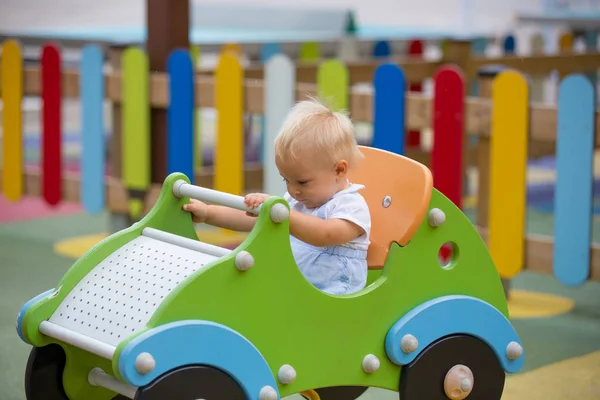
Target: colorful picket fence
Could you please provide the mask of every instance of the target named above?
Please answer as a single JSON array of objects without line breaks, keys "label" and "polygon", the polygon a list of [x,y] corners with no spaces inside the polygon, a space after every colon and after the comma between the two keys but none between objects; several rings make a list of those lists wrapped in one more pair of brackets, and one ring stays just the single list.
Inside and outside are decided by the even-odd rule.
[{"label": "colorful picket fence", "polygon": [[[562,79],[559,90],[557,142],[557,179],[555,200],[556,232],[554,251],[554,274],[562,282],[569,285],[582,284],[590,274],[590,247],[593,146],[595,127],[595,90],[587,76],[575,73]],[[502,278],[512,278],[524,268],[527,148],[529,128],[529,87],[525,77],[516,71],[504,71],[494,81],[492,102],[490,189],[489,248]],[[148,68],[148,57],[141,49],[133,47],[122,53],[122,179],[129,192],[131,214],[141,214],[142,194],[150,188],[150,147]],[[435,186],[458,206],[462,208],[462,156],[465,121],[463,72],[452,66],[444,66],[435,74],[432,110],[433,144],[431,166]],[[241,195],[244,190],[243,72],[237,56],[228,53],[222,55],[216,71],[214,96],[217,118],[214,188]],[[90,45],[84,49],[79,81],[83,124],[81,199],[86,211],[98,212],[106,208],[104,189],[104,158],[102,105],[103,93],[102,55],[97,47]],[[169,83],[167,159],[168,172],[184,172],[194,181],[194,72],[188,51],[178,50],[170,55],[167,65]],[[17,202],[23,194],[23,149],[21,103],[23,96],[23,62],[17,42],[6,41],[0,66],[2,83],[3,117],[3,166],[2,191],[7,198]],[[41,194],[48,204],[55,205],[61,201],[61,73],[59,48],[47,44],[43,49],[41,68],[43,114],[42,137]],[[383,62],[375,71],[373,83],[373,146],[403,155],[406,133],[405,74],[397,65]],[[266,129],[264,175],[264,191],[279,195],[285,190],[274,166],[272,142],[285,115],[295,100],[294,63],[286,55],[278,54],[268,58],[265,71],[264,108]],[[337,60],[328,60],[319,66],[318,93],[320,97],[333,99],[335,107],[347,108],[349,94],[346,65]]]}]

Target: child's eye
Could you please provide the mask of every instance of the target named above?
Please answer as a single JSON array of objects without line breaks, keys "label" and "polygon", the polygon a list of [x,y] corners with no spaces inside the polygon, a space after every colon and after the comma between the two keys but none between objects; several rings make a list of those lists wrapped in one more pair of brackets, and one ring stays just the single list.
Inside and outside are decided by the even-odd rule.
[{"label": "child's eye", "polygon": [[307,181],[299,181],[297,182],[301,185],[305,185],[309,182]]}]

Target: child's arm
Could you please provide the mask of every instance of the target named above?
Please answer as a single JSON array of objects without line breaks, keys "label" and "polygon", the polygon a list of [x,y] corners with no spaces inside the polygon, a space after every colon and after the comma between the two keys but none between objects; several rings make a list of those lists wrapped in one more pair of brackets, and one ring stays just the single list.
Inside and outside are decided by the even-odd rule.
[{"label": "child's arm", "polygon": [[252,230],[257,220],[243,211],[224,206],[214,205],[208,205],[195,199],[191,199],[190,203],[184,205],[184,210],[188,211],[192,213],[192,220],[196,223],[206,223],[213,226],[236,231],[248,232]]},{"label": "child's arm", "polygon": [[[337,245],[342,245],[360,236],[365,233],[364,229],[355,223],[342,218],[336,218],[322,219],[318,217],[304,214],[295,210],[291,210],[290,217],[290,234],[302,241],[311,245],[321,247]],[[254,208],[261,204],[269,196],[264,194],[251,194],[245,197],[246,205],[250,208]]]},{"label": "child's arm", "polygon": [[308,215],[292,210],[290,216],[290,233],[298,239],[306,243],[319,247],[331,246],[344,244],[360,236],[365,233],[364,229],[354,223],[344,219],[336,218],[322,219],[316,216]]}]

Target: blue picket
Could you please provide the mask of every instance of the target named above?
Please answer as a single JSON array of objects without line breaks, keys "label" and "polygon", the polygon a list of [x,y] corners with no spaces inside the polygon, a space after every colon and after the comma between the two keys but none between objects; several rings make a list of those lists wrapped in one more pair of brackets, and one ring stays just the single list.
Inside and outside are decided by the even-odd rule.
[{"label": "blue picket", "polygon": [[586,282],[590,272],[590,247],[592,227],[593,175],[593,164],[595,121],[595,92],[587,78],[580,74],[573,74],[565,78],[561,83],[559,88],[557,114],[558,122],[556,160],[555,212],[553,259],[553,273],[562,284],[573,286]]},{"label": "blue picket", "polygon": [[169,104],[167,112],[167,167],[168,173],[179,172],[184,173],[194,184],[194,153],[195,149],[194,140],[194,76],[193,63],[187,50],[175,50],[169,56],[167,62],[167,70],[169,77]]},{"label": "blue picket", "polygon": [[386,63],[379,66],[376,70],[374,76],[373,138],[372,146],[381,149],[403,155],[405,150],[405,100],[406,80],[403,70],[396,65],[391,63]]},{"label": "blue picket", "polygon": [[81,177],[80,193],[81,201],[84,208],[88,213],[95,214],[104,210],[106,201],[104,180],[105,174],[105,141],[103,104],[104,100],[104,89],[103,54],[100,46],[91,44],[83,47],[80,68],[80,80],[81,118],[82,122]]},{"label": "blue picket", "polygon": [[[277,54],[283,53],[282,52],[280,43],[266,43],[261,46],[260,58],[262,63],[265,64],[268,62],[270,58]],[[264,165],[265,142],[266,128],[266,121],[264,115],[258,115],[259,121],[260,130],[258,150],[260,163]]]},{"label": "blue picket", "polygon": [[390,45],[388,41],[379,41],[377,42],[376,42],[373,48],[372,54],[374,58],[382,58],[389,57],[391,54],[391,49]]},{"label": "blue picket", "polygon": [[512,35],[508,35],[504,40],[503,46],[504,54],[507,55],[511,55],[515,53],[516,46],[515,37]]},{"label": "blue picket", "polygon": [[282,52],[280,43],[266,43],[261,46],[260,53],[260,59],[263,64],[267,62],[271,57]]}]

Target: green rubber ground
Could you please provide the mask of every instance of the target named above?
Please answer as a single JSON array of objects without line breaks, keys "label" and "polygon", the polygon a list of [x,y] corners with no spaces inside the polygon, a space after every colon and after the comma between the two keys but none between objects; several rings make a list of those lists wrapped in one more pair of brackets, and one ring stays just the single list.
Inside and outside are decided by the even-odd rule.
[{"label": "green rubber ground", "polygon": [[[555,294],[570,298],[575,301],[575,308],[569,313],[549,318],[525,319],[513,320],[514,325],[523,341],[527,353],[525,365],[520,373],[507,379],[504,400],[585,400],[600,399],[600,283],[589,283],[579,288],[564,288],[551,276],[523,273],[513,283],[513,288]],[[29,299],[53,286],[74,260],[53,253],[53,244],[57,241],[77,236],[105,232],[109,230],[107,215],[91,216],[84,214],[73,216],[0,225],[0,400],[24,400],[23,382],[25,365],[30,348],[19,339],[15,330],[16,315],[20,306]],[[552,229],[552,220],[546,215],[530,211],[527,229],[532,233],[549,234]],[[398,400],[397,394],[371,388],[360,400]],[[595,227],[594,236],[597,242],[600,230]],[[288,400],[298,400],[300,396],[292,396]],[[474,215],[471,210],[466,215]]]}]

